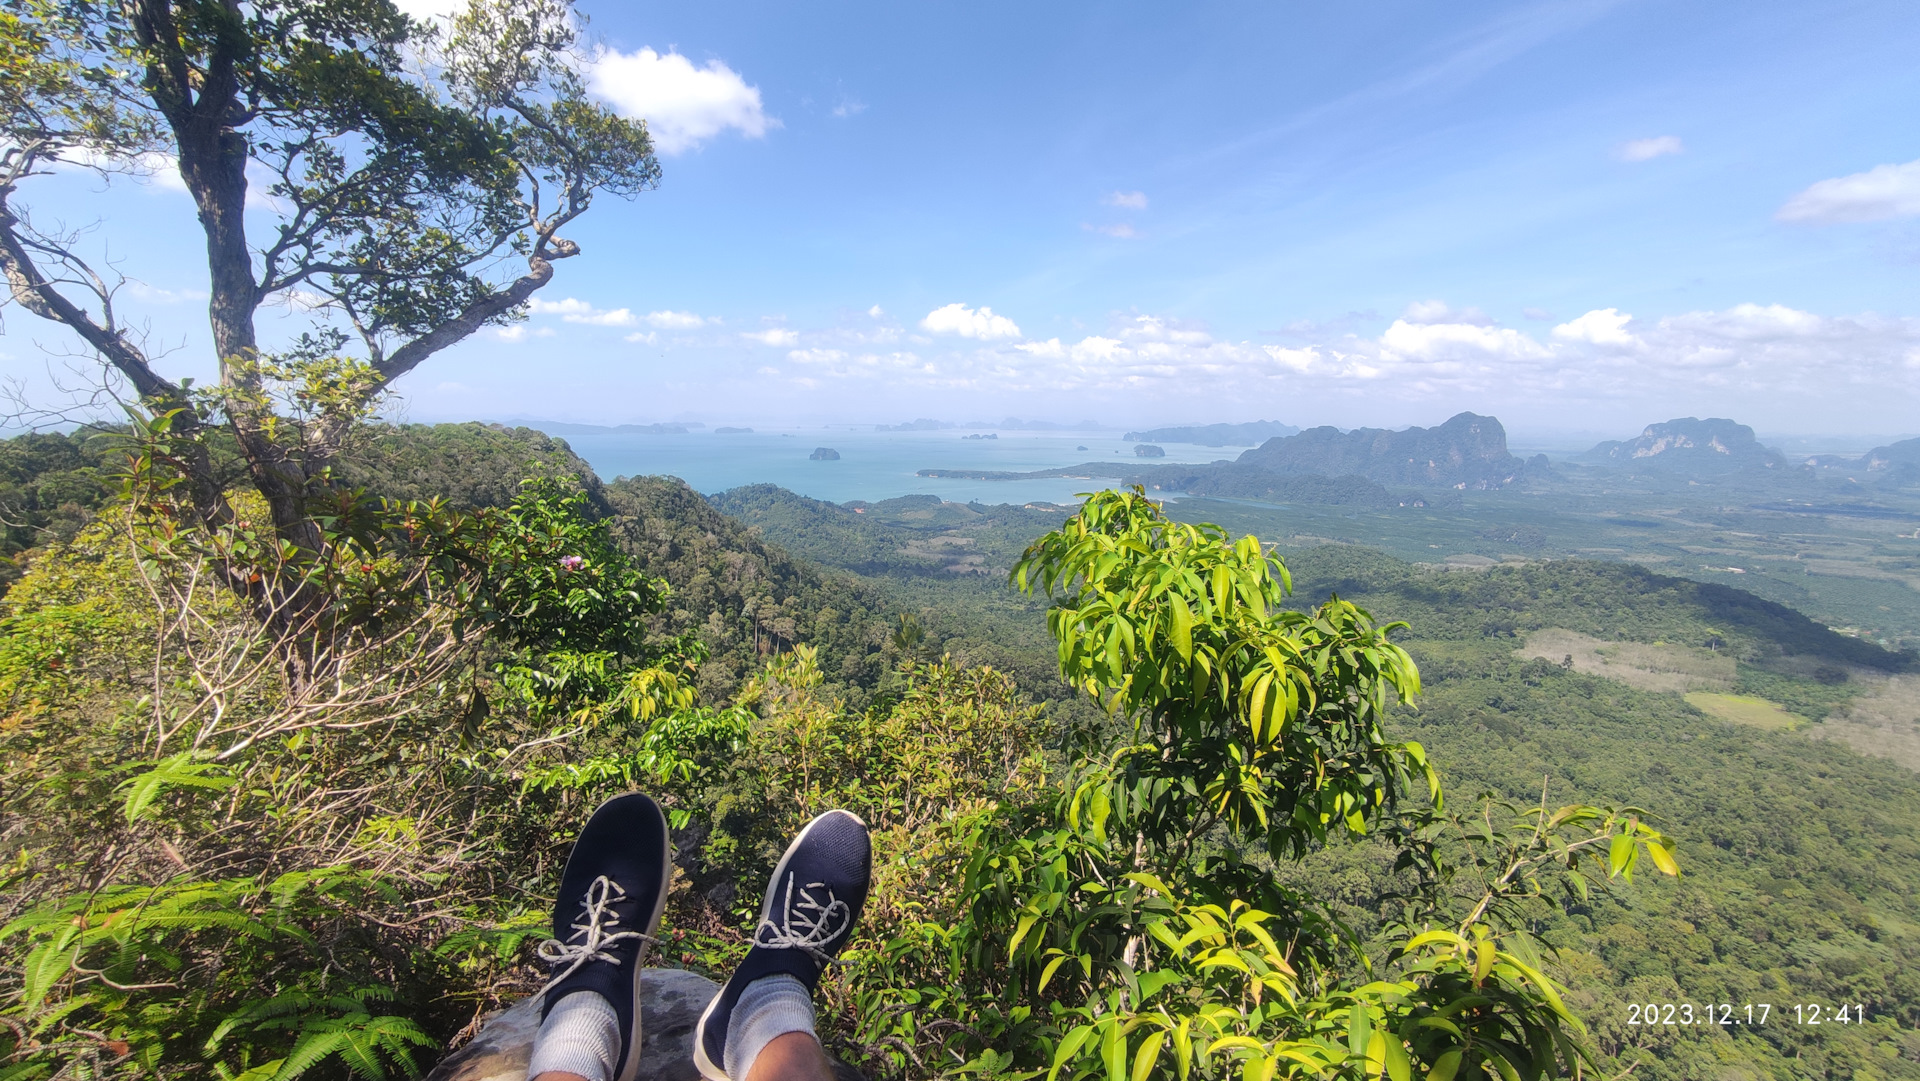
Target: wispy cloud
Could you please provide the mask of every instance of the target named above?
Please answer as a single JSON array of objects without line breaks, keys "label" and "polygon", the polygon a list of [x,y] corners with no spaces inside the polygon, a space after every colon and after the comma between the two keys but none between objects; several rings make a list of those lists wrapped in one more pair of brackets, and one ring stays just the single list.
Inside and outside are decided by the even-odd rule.
[{"label": "wispy cloud", "polygon": [[536,315],[558,315],[567,323],[606,326],[632,326],[639,320],[630,309],[624,307],[610,310],[598,309],[586,302],[575,298],[566,298],[556,301],[534,298],[529,303],[529,311]]},{"label": "wispy cloud", "polygon": [[1140,235],[1132,224],[1123,222],[1103,225],[1084,224],[1083,229],[1117,239],[1136,239]]},{"label": "wispy cloud", "polygon": [[1457,323],[1484,327],[1493,325],[1495,321],[1478,307],[1470,307],[1456,310],[1444,301],[1436,300],[1410,302],[1400,318],[1410,324],[1430,324]]},{"label": "wispy cloud", "polygon": [[743,332],[740,337],[765,346],[788,348],[798,345],[799,337],[797,332],[789,329],[776,327],[756,332]]},{"label": "wispy cloud", "polygon": [[1631,162],[1641,162],[1668,155],[1682,154],[1685,148],[1681,138],[1673,135],[1660,136],[1627,141],[1615,149],[1616,156],[1621,160]]},{"label": "wispy cloud", "polygon": [[1920,160],[1900,164],[1884,164],[1863,172],[1819,181],[1793,196],[1776,212],[1776,218],[1784,222],[1819,225],[1872,221],[1920,216]]},{"label": "wispy cloud", "polygon": [[663,310],[648,313],[644,318],[649,325],[657,329],[683,330],[694,329],[712,323],[718,323],[720,319],[704,317],[688,311]]},{"label": "wispy cloud", "polygon": [[1103,197],[1101,201],[1104,205],[1119,208],[1143,211],[1148,208],[1148,197],[1143,191],[1114,191]]},{"label": "wispy cloud", "polygon": [[[1673,400],[1697,393],[1724,401],[1732,393],[1809,398],[1876,388],[1908,388],[1920,380],[1920,317],[1826,316],[1777,305],[1745,304],[1642,321],[1616,307],[1594,309],[1554,326],[1544,337],[1497,324],[1474,311],[1429,301],[1417,303],[1377,335],[1348,332],[1289,346],[1217,339],[1202,327],[1154,315],[1130,314],[1103,331],[1078,337],[973,339],[929,352],[882,353],[833,348],[795,349],[787,357],[816,386],[830,380],[885,377],[892,388],[1004,395],[1065,392],[1145,393],[1169,400],[1232,394],[1241,399],[1350,391],[1376,401],[1426,402],[1440,396],[1482,401],[1527,398],[1631,404],[1657,394]],[[955,305],[933,313],[969,326],[996,315]]]}]

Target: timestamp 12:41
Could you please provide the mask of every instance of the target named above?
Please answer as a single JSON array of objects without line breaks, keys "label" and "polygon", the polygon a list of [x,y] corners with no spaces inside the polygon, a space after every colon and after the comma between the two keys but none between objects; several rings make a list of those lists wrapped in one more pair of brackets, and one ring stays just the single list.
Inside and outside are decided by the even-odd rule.
[{"label": "timestamp 12:41", "polygon": [[1629,1003],[1628,1025],[1705,1025],[1736,1026],[1786,1022],[1790,1016],[1793,1024],[1813,1026],[1825,1023],[1846,1024],[1861,1024],[1867,1021],[1867,1012],[1862,1004],[1843,1004],[1837,1007],[1814,1003],[1775,1007],[1769,1003],[1735,1005],[1725,1003],[1713,1004]]}]

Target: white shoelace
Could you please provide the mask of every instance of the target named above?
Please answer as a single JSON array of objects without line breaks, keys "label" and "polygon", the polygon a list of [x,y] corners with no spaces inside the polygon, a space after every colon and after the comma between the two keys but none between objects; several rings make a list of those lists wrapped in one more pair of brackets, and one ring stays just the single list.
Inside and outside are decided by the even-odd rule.
[{"label": "white shoelace", "polygon": [[[764,917],[754,931],[754,946],[770,949],[797,949],[805,951],[823,966],[842,964],[839,960],[826,953],[823,948],[850,926],[851,909],[820,881],[799,888],[799,901],[795,902],[796,876],[790,874],[787,882],[785,903],[779,906],[784,926]],[[823,905],[812,895],[812,890],[824,890],[828,902]]]},{"label": "white shoelace", "polygon": [[[542,989],[542,994],[570,976],[589,961],[598,960],[620,965],[622,960],[605,948],[617,942],[636,940],[658,941],[639,931],[612,930],[620,921],[620,916],[609,907],[626,896],[626,891],[603,874],[591,883],[581,901],[582,918],[572,925],[573,933],[567,942],[549,938],[538,945],[537,954],[541,960],[553,965],[568,963],[568,967],[554,976]],[[584,936],[584,941],[574,942]]]}]

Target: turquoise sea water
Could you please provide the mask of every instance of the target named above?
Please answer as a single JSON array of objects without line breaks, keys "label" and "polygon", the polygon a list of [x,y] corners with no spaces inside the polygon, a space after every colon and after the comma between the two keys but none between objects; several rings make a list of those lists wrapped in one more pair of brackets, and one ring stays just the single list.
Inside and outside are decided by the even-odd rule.
[{"label": "turquoise sea water", "polygon": [[[1208,462],[1237,456],[1245,447],[1211,448],[1165,442],[1166,458],[1141,460],[1117,432],[1036,432],[959,429],[931,432],[881,432],[834,428],[756,430],[750,434],[720,435],[697,429],[684,435],[646,435],[623,433],[568,434],[560,436],[604,478],[648,474],[674,475],[706,495],[749,483],[772,483],[809,497],[836,502],[880,500],[910,494],[932,494],[953,502],[1020,503],[1039,501],[1073,503],[1076,494],[1114,483],[1060,478],[1007,482],[918,477],[915,471],[926,468],[1032,471],[1099,461],[1131,465]],[[838,461],[809,461],[809,453],[822,446],[840,451]],[[996,439],[964,439],[974,433],[998,435]]]}]

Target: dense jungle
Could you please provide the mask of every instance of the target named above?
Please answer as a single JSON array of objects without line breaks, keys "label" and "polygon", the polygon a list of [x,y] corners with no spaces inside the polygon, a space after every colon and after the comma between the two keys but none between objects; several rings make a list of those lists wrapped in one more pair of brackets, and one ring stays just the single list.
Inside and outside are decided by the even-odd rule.
[{"label": "dense jungle", "polygon": [[[1147,499],[1113,492],[1079,509],[945,504],[927,497],[835,506],[763,486],[703,497],[668,477],[599,479],[559,441],[531,431],[474,425],[364,427],[342,455],[335,567],[302,572],[329,596],[343,679],[302,689],[274,662],[271,637],[208,568],[281,565],[242,520],[213,537],[177,528],[160,435],[137,426],[26,436],[0,444],[10,563],[0,662],[4,725],[8,1075],[283,1076],[417,1071],[542,977],[530,958],[572,826],[602,796],[637,786],[661,794],[673,821],[678,867],[661,962],[722,974],[742,949],[759,884],[791,828],[826,806],[853,807],[874,825],[882,871],[863,941],[822,1008],[836,1052],[877,1076],[1274,1070],[1340,1076],[1920,1076],[1914,1014],[1920,777],[1876,744],[1913,661],[1749,594],[1619,564],[1564,560],[1447,571],[1348,544],[1271,550],[1175,522]],[[1228,620],[1298,651],[1295,716],[1354,711],[1332,732],[1239,744],[1183,678]],[[1126,581],[1175,580],[1133,644],[1059,630],[1117,618],[1103,593],[1060,589],[1129,572],[1098,562],[1115,536],[1162,562]],[[1703,1020],[1766,1005],[1765,1025]],[[1234,614],[1216,601],[1244,587],[1259,600]],[[1184,594],[1179,559],[1208,560]],[[1157,613],[1188,610],[1184,641]],[[1694,1021],[1646,1023],[1672,1003]]]}]

